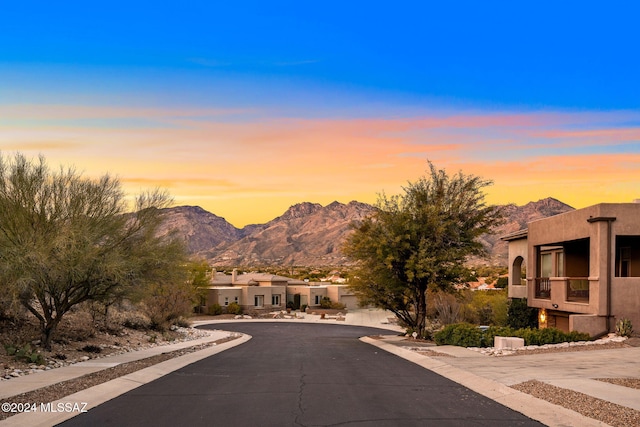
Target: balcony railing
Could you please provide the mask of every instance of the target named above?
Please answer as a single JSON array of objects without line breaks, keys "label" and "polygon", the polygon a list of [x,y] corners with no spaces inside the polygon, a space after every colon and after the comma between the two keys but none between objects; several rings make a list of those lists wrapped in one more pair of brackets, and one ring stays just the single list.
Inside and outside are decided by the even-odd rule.
[{"label": "balcony railing", "polygon": [[551,299],[551,282],[549,278],[535,278],[535,297],[539,299]]},{"label": "balcony railing", "polygon": [[589,302],[589,281],[587,277],[579,278],[574,277],[566,279],[566,289],[567,301],[574,302]]}]

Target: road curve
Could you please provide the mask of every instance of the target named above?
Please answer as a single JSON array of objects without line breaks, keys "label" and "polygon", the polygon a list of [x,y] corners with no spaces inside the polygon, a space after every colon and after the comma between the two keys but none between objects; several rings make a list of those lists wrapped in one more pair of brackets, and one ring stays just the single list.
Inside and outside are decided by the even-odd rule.
[{"label": "road curve", "polygon": [[537,426],[541,424],[434,373],[358,340],[361,336],[389,333],[384,330],[354,326],[258,322],[218,324],[214,328],[250,334],[254,338],[246,343],[192,364],[124,394],[66,422],[61,426],[280,426]]}]

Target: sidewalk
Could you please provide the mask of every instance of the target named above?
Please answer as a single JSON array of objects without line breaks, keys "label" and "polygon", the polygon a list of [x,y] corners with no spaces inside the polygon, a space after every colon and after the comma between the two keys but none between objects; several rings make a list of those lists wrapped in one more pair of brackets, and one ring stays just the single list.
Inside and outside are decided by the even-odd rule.
[{"label": "sidewalk", "polygon": [[618,349],[536,354],[518,356],[496,357],[487,356],[465,348],[450,346],[424,346],[429,349],[454,357],[437,357],[421,355],[407,348],[416,346],[410,342],[404,341],[402,337],[389,336],[380,341],[367,338],[361,340],[401,357],[439,374],[547,425],[578,426],[605,426],[605,424],[561,407],[520,392],[508,386],[532,380],[575,391],[629,408],[640,410],[640,390],[597,381],[596,378],[608,378],[637,377],[640,372],[640,347]]},{"label": "sidewalk", "polygon": [[[65,397],[55,402],[50,402],[50,408],[57,408],[59,404],[71,403],[78,406],[82,410],[88,410],[129,391],[183,367],[248,341],[251,336],[216,330],[206,337],[167,345],[154,347],[143,350],[91,360],[64,367],[0,382],[0,399],[4,399],[41,388],[125,363],[139,360],[161,354],[223,339],[233,335],[241,335],[237,339],[168,360]],[[4,427],[15,426],[53,426],[77,415],[79,411],[43,412],[40,408],[36,413],[32,412],[18,414],[1,421],[0,426]]]}]

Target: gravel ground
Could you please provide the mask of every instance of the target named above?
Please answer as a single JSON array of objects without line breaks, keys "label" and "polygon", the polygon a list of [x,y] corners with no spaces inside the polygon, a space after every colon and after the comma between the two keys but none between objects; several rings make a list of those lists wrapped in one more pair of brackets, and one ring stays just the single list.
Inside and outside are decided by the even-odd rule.
[{"label": "gravel ground", "polygon": [[[577,392],[533,380],[512,386],[516,390],[529,394],[535,397],[574,411],[612,426],[619,427],[640,426],[640,411],[625,407]],[[599,343],[592,345],[553,345],[537,348],[530,348],[526,350],[521,350],[500,352],[490,351],[485,354],[489,357],[506,357],[514,355],[528,355],[550,353],[585,351],[625,348],[636,346],[637,342],[632,339],[627,342],[613,342]],[[436,351],[437,347],[433,347],[428,343],[413,342],[419,346],[413,347],[404,347],[430,357],[442,357],[446,355]],[[602,378],[601,381],[627,387],[640,389],[640,378]],[[480,352],[486,349],[473,349]]]},{"label": "gravel ground", "polygon": [[565,389],[534,380],[511,386],[517,390],[523,392],[556,405],[561,406],[602,422],[615,427],[623,427],[636,426],[640,425],[640,411],[625,407],[599,399],[571,390]]},{"label": "gravel ground", "polygon": [[636,378],[598,378],[597,380],[617,385],[636,389],[640,389],[640,379]]},{"label": "gravel ground", "polygon": [[[214,345],[214,341],[209,343],[203,344],[169,352],[132,362],[125,363],[80,377],[55,384],[25,393],[0,400],[0,404],[7,402],[10,403],[37,403],[35,404],[53,402],[69,395],[145,368],[167,360],[197,351]],[[7,418],[17,413],[0,412],[0,421]],[[215,341],[215,344],[220,344],[238,338],[236,337],[229,337]]]}]

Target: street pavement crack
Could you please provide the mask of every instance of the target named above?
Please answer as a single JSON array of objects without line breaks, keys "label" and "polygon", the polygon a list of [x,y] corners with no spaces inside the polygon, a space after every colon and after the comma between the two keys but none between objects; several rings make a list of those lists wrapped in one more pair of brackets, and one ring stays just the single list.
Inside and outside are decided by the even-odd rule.
[{"label": "street pavement crack", "polygon": [[306,376],[304,372],[304,363],[302,363],[300,367],[300,376],[298,396],[298,412],[295,419],[295,424],[299,426],[306,427],[301,421],[305,413],[304,409],[304,405],[303,401],[306,384],[305,380]]}]

